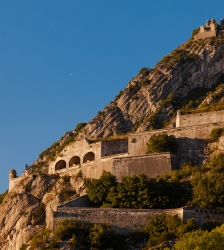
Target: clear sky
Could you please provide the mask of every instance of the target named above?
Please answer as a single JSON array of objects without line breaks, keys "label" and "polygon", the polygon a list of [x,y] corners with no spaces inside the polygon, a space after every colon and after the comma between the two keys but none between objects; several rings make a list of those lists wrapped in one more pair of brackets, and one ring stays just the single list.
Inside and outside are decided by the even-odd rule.
[{"label": "clear sky", "polygon": [[0,0],[0,140],[0,194],[8,188],[8,173],[10,169],[15,168],[20,176],[26,164],[30,165],[37,159],[39,154],[68,131],[74,129],[77,123],[90,121],[95,115],[114,99],[115,95],[135,76],[142,67],[152,68],[164,56],[191,37],[191,33],[193,29],[205,24],[205,20],[214,18],[218,21],[224,17],[224,1],[218,0],[214,1],[190,0],[185,1],[175,0],[96,0],[59,0]]}]

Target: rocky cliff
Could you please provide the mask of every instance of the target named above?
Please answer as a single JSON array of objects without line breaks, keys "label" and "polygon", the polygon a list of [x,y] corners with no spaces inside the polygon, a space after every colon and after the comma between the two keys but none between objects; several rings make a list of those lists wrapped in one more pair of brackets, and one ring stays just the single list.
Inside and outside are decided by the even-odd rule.
[{"label": "rocky cliff", "polygon": [[25,177],[13,188],[5,198],[3,202],[0,206],[0,248],[3,250],[7,250],[11,249],[18,250],[23,243],[27,243],[34,235],[46,226],[47,228],[51,228],[53,216],[52,211],[56,211],[57,206],[65,201],[76,197],[85,194],[85,186],[82,178],[73,177],[69,178],[69,177],[60,178],[56,175],[38,175],[40,176],[32,175],[34,176]]},{"label": "rocky cliff", "polygon": [[206,39],[201,41],[196,41],[190,40],[176,49],[166,56],[152,69],[143,68],[136,77],[132,79],[124,90],[120,92],[118,96],[109,105],[87,124],[84,131],[80,136],[89,138],[106,137],[116,134],[120,134],[130,132],[131,130],[140,131],[168,125],[177,109],[182,108],[186,102],[192,90],[202,88],[206,91],[202,93],[209,92],[212,87],[220,82],[224,72],[224,36]]},{"label": "rocky cliff", "polygon": [[85,188],[84,181],[80,178],[75,177],[67,178],[60,178],[56,175],[47,175],[42,173],[41,169],[45,166],[46,169],[48,161],[58,153],[67,144],[73,140],[85,137],[90,139],[122,134],[132,131],[142,131],[167,126],[171,123],[177,109],[181,109],[183,113],[202,109],[207,110],[211,108],[217,108],[216,102],[219,102],[219,108],[223,108],[223,98],[224,88],[221,84],[224,80],[224,36],[219,36],[216,38],[210,38],[199,41],[190,40],[185,43],[166,56],[152,69],[144,68],[140,70],[139,74],[130,81],[125,89],[118,94],[112,102],[95,116],[88,124],[84,124],[79,129],[65,135],[58,143],[54,143],[50,148],[42,153],[37,161],[30,169],[29,175],[21,180],[5,198],[0,207],[0,249],[7,250],[11,247],[17,250],[23,243],[27,243],[31,237],[43,228],[45,223],[48,228],[52,223],[52,213],[60,203],[85,193]]}]

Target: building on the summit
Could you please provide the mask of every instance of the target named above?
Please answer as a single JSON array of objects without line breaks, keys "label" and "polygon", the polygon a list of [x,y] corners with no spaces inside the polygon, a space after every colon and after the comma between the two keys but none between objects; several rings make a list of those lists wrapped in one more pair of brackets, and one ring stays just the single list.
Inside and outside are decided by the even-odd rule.
[{"label": "building on the summit", "polygon": [[224,19],[221,19],[220,24],[221,25],[218,25],[215,19],[211,19],[213,20],[207,20],[205,26],[200,26],[199,31],[194,37],[194,40],[198,40],[210,37],[215,37],[219,34],[223,34],[224,32]]}]

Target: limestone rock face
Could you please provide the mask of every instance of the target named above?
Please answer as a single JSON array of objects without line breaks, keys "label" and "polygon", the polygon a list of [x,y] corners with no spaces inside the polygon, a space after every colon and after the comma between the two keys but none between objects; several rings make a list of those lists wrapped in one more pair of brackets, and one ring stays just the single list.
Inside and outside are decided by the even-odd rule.
[{"label": "limestone rock face", "polygon": [[[72,199],[81,194],[85,194],[85,187],[83,179],[73,177],[66,179],[60,178],[56,175],[41,175],[37,176],[29,176],[25,177],[18,183],[15,186],[8,194],[0,206],[0,250],[7,250],[11,249],[15,250],[19,250],[22,244],[28,243],[33,236],[44,227],[44,223],[50,229],[53,221],[52,212],[55,211],[58,205],[66,201],[66,198]],[[65,192],[69,193],[69,197],[63,196]]]},{"label": "limestone rock face", "polygon": [[[203,87],[208,89],[216,84],[219,78],[224,76],[224,46],[223,37],[218,37],[196,41],[190,40],[186,43],[180,46],[169,55],[165,57],[152,69],[146,69],[140,70],[139,74],[130,81],[125,89],[102,111],[85,126],[78,135],[77,139],[86,138],[96,138],[103,137],[130,132],[134,128],[135,131],[140,131],[149,130],[152,125],[156,113],[162,121],[172,122],[172,117],[174,113],[174,109],[169,99],[170,97],[175,96],[180,100],[184,98],[194,89],[198,87]],[[52,212],[56,210],[57,206],[62,203],[84,194],[86,191],[83,179],[75,177],[65,178],[54,175],[32,174],[35,164],[27,172],[26,174],[19,178],[0,206],[0,249],[5,250],[19,250],[22,244],[28,243],[33,236],[44,227],[44,223],[50,229],[53,221]],[[209,95],[200,103],[212,104],[222,93],[221,98],[224,92],[224,87],[219,89],[216,95]],[[219,142],[211,144],[207,151],[224,150],[224,139],[221,137]],[[37,159],[36,164],[44,162],[44,166],[47,170],[48,159],[45,154],[45,157]],[[71,134],[66,134],[59,144],[63,144],[67,137],[74,135],[71,131]],[[12,179],[17,177],[12,173]]]},{"label": "limestone rock face", "polygon": [[[187,96],[190,91],[198,87],[210,88],[217,80],[224,71],[224,44],[221,40],[218,44],[211,39],[206,39],[201,42],[197,41],[189,41],[172,52],[170,57],[175,59],[172,61],[161,60],[153,69],[145,72],[141,72],[129,82],[122,94],[121,94],[93,119],[87,125],[84,132],[79,134],[79,138],[87,137],[88,138],[96,138],[103,137],[130,132],[135,125],[139,123],[137,131],[142,131],[150,129],[150,115],[160,109],[160,116],[161,120],[170,120],[172,116],[172,106],[167,105],[165,108],[161,107],[161,101],[166,99],[169,94],[173,94],[180,99]],[[180,59],[179,53],[185,53],[185,57]],[[212,103],[211,98],[206,101]]]}]

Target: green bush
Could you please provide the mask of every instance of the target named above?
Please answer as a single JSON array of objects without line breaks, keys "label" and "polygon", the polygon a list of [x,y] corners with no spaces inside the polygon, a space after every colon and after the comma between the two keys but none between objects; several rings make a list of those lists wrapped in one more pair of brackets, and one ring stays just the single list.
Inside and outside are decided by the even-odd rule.
[{"label": "green bush", "polygon": [[224,227],[223,225],[220,227],[218,227],[214,229],[210,232],[206,231],[202,231],[201,229],[187,233],[176,242],[174,246],[173,250],[194,250],[192,249],[199,250],[209,250],[213,249],[218,250],[222,250],[224,245]]},{"label": "green bush", "polygon": [[83,177],[83,175],[82,170],[79,170],[78,174],[77,172],[77,177]]},{"label": "green bush", "polygon": [[109,172],[107,176],[100,177],[100,180],[90,180],[87,184],[87,193],[91,201],[93,201],[97,206],[106,207],[131,208],[170,208],[179,207],[185,205],[191,196],[190,190],[188,186],[175,181],[175,183],[168,178],[165,180],[161,178],[153,179],[154,178],[149,179],[143,174],[136,176],[136,175],[124,177],[123,178],[121,183],[116,183],[114,178]]},{"label": "green bush", "polygon": [[210,133],[210,137],[212,141],[216,141],[220,138],[224,131],[224,129],[222,128],[216,128],[212,129]]},{"label": "green bush", "polygon": [[165,133],[161,133],[163,134],[155,134],[151,136],[148,143],[147,144],[147,154],[152,153],[158,153],[167,152],[176,153],[176,152],[178,148],[178,144],[177,144],[174,136],[172,135],[169,136]]},{"label": "green bush", "polygon": [[103,171],[103,173],[99,179],[98,180],[94,179],[93,180],[88,182],[87,185],[87,192],[88,196],[92,202],[93,201],[96,204],[100,206],[102,206],[104,201],[106,201],[106,198],[108,193],[110,189],[117,186],[116,177],[114,176],[109,172]]},{"label": "green bush", "polygon": [[62,175],[63,182],[66,183],[70,183],[70,176],[66,175],[64,175],[63,177]]},{"label": "green bush", "polygon": [[88,124],[86,123],[78,123],[76,126],[75,131],[78,132]]},{"label": "green bush", "polygon": [[142,68],[141,68],[138,74],[148,75],[149,73],[149,68],[144,67]]},{"label": "green bush", "polygon": [[0,205],[2,203],[5,197],[8,193],[8,191],[7,189],[4,193],[0,194]]},{"label": "green bush", "polygon": [[22,245],[19,250],[26,250],[28,246],[29,245],[23,244]]},{"label": "green bush", "polygon": [[199,33],[200,29],[200,27],[197,28],[192,31],[192,38],[197,34]]},{"label": "green bush", "polygon": [[179,217],[176,216],[174,217],[165,214],[165,213],[161,213],[163,214],[153,216],[151,220],[148,221],[145,227],[144,231],[148,233],[149,235],[149,239],[146,246],[150,248],[151,247],[159,244],[165,241],[170,240],[176,238],[177,228],[181,225],[181,221]]},{"label": "green bush", "polygon": [[43,229],[40,231],[31,239],[30,244],[30,250],[43,249],[47,249],[44,247],[49,240],[51,232],[49,229]]}]

